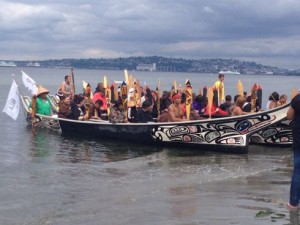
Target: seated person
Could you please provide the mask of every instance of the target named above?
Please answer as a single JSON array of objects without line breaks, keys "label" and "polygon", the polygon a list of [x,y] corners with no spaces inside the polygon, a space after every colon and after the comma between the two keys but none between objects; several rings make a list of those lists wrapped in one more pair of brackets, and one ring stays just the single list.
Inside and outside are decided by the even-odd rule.
[{"label": "seated person", "polygon": [[253,93],[252,91],[251,96],[246,97],[246,101],[243,106],[242,110],[245,112],[259,112],[260,110],[259,106],[259,102],[254,91]]},{"label": "seated person", "polygon": [[272,109],[277,107],[278,105],[279,98],[279,94],[277,92],[273,92],[270,96],[267,103],[266,108],[266,110]]},{"label": "seated person", "polygon": [[279,106],[281,106],[287,103],[287,95],[284,94],[280,96],[278,103]]},{"label": "seated person", "polygon": [[[45,115],[49,116],[53,114],[52,113],[51,105],[50,101],[47,96],[49,94],[49,90],[48,90],[41,85],[38,86],[38,91],[36,97],[34,94],[33,98],[36,98],[36,113],[38,114]],[[29,108],[33,108],[32,105],[32,101],[29,106]]]},{"label": "seated person", "polygon": [[184,112],[182,107],[181,104],[181,95],[179,92],[172,97],[173,103],[174,104],[169,105],[168,110],[168,122],[175,122],[184,121],[187,119],[184,116]]},{"label": "seated person", "polygon": [[101,100],[103,102],[103,106],[102,104],[101,109],[103,114],[106,113],[107,115],[107,107],[108,109],[107,100],[105,94],[105,88],[103,87],[101,88],[100,88],[99,92],[96,92],[93,96],[93,101],[96,102],[97,100]]},{"label": "seated person", "polygon": [[114,123],[127,123],[128,121],[127,117],[126,112],[122,103],[122,101],[120,98],[114,105],[111,109],[110,115],[108,117],[109,122]]},{"label": "seated person", "polygon": [[[217,108],[215,104],[212,104],[211,111],[211,116],[216,117],[224,117],[229,116],[227,112],[225,111],[224,111],[218,107]],[[201,111],[203,112],[203,116],[205,116],[205,117],[209,114],[208,109],[208,105]]]},{"label": "seated person", "polygon": [[90,105],[89,116],[89,118],[96,119],[100,119],[101,117],[102,112],[101,109],[102,105],[103,107],[103,102],[101,100],[97,100],[95,103]]},{"label": "seated person", "polygon": [[246,98],[243,96],[239,96],[236,101],[235,105],[230,109],[232,109],[231,114],[232,116],[245,115],[249,113],[243,111],[242,109],[245,102],[246,102]]},{"label": "seated person", "polygon": [[194,110],[200,114],[204,113],[203,112],[202,110],[205,108],[206,104],[206,99],[205,97],[201,95],[197,95],[194,100],[192,104]]},{"label": "seated person", "polygon": [[150,121],[153,121],[153,118],[151,114],[152,110],[152,107],[149,101],[148,102],[147,100],[142,103],[142,107],[138,109],[134,122],[139,123],[146,123]]},{"label": "seated person", "polygon": [[75,95],[72,103],[71,104],[71,118],[75,120],[86,120],[88,119],[88,115],[85,115],[84,102],[85,99],[84,98],[82,95]]},{"label": "seated person", "polygon": [[233,106],[232,99],[231,95],[226,95],[225,100],[225,102],[220,105],[219,108],[224,111],[227,112],[228,115],[232,115],[231,114],[230,108]]},{"label": "seated person", "polygon": [[71,116],[71,110],[70,101],[70,97],[63,96],[62,95],[61,100],[58,104],[59,109],[58,113],[58,117],[61,118],[70,118]]}]

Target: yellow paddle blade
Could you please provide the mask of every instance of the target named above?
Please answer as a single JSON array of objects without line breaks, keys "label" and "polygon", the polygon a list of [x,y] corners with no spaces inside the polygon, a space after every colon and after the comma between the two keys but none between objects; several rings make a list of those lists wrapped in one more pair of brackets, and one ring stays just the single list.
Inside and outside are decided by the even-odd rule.
[{"label": "yellow paddle blade", "polygon": [[295,87],[292,89],[292,93],[291,98],[293,99],[297,94],[297,89]]},{"label": "yellow paddle blade", "polygon": [[86,90],[86,88],[88,84],[87,82],[83,80],[82,82],[84,90],[85,88]]},{"label": "yellow paddle blade", "polygon": [[104,75],[103,83],[103,87],[106,88],[107,88],[107,84],[108,85],[106,76]]},{"label": "yellow paddle blade", "polygon": [[207,96],[208,102],[207,107],[209,118],[211,118],[212,111],[213,97],[214,93],[213,95],[213,89],[212,87],[208,87],[207,92]]},{"label": "yellow paddle blade", "polygon": [[240,96],[244,96],[244,88],[242,82],[239,80],[237,85],[238,93]]},{"label": "yellow paddle blade", "polygon": [[128,86],[129,78],[128,71],[126,70],[124,70],[125,80],[125,81]]},{"label": "yellow paddle blade", "polygon": [[132,75],[129,75],[128,80],[127,86],[128,90],[133,87],[134,81],[134,79]]},{"label": "yellow paddle blade", "polygon": [[177,93],[177,83],[175,79],[173,82],[173,85],[175,93]]},{"label": "yellow paddle blade", "polygon": [[190,116],[192,101],[192,87],[189,80],[187,78],[185,85],[186,103],[185,101],[186,107],[186,112],[187,120],[191,119],[190,118]]}]

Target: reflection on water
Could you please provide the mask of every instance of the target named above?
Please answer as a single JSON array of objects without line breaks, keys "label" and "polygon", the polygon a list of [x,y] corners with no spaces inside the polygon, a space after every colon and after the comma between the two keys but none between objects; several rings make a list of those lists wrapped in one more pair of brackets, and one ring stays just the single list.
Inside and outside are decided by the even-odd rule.
[{"label": "reflection on water", "polygon": [[56,154],[58,162],[84,163],[93,162],[114,162],[148,155],[157,152],[162,151],[162,147],[152,146],[147,146],[131,143],[118,141],[106,140],[85,137],[73,135],[60,135],[55,132],[45,129],[35,129],[26,131],[31,134],[31,140],[30,155],[37,158],[44,157],[50,154]]}]

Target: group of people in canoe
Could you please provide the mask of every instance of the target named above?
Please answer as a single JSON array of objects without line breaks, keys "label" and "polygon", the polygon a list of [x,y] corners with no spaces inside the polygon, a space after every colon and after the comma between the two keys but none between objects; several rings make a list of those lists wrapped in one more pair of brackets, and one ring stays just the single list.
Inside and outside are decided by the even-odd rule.
[{"label": "group of people in canoe", "polygon": [[[261,89],[259,85],[254,84],[248,96],[246,92],[240,93],[233,97],[230,95],[225,95],[224,86],[224,74],[219,74],[218,80],[213,87],[213,96],[208,96],[208,90],[205,88],[197,94],[191,92],[191,86],[187,87],[181,90],[173,86],[170,91],[164,91],[161,96],[158,90],[152,90],[148,87],[141,87],[135,84],[134,87],[123,87],[124,83],[115,91],[99,82],[93,93],[89,84],[84,89],[83,94],[75,94],[71,75],[66,75],[64,80],[60,85],[57,92],[59,99],[57,104],[58,108],[57,113],[59,118],[65,118],[77,120],[93,120],[104,119],[108,120],[112,123],[121,123],[132,122],[143,123],[152,121],[163,122],[174,122],[190,120],[197,120],[211,116],[215,117],[243,115],[250,113],[261,111],[261,95],[258,94]],[[53,112],[51,103],[48,97],[49,91],[45,88],[39,85],[36,97],[35,106],[36,113],[44,115],[51,115]],[[281,105],[286,104],[287,99],[286,95],[279,96],[278,92],[273,92],[270,96],[267,104],[266,109],[271,109]],[[212,98],[212,104],[209,104],[209,98]]]}]

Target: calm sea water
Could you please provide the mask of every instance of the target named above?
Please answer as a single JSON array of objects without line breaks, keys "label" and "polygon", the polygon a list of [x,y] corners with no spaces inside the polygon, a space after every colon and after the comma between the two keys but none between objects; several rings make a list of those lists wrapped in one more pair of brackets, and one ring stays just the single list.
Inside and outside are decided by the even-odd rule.
[{"label": "calm sea water", "polygon": [[[286,148],[274,148],[251,146],[248,155],[233,155],[188,149],[143,146],[132,143],[65,136],[45,130],[34,132],[26,126],[22,111],[16,122],[3,113],[0,114],[1,129],[0,134],[1,141],[0,146],[0,225],[61,224],[65,225],[84,224],[94,225],[99,224],[167,225],[180,224],[188,225],[209,224],[298,224],[299,218],[298,214],[290,214],[283,205],[288,200],[291,171],[291,150]],[[293,87],[300,88],[299,77],[227,75],[225,79],[226,94],[235,95],[239,78],[247,91],[256,81],[262,85],[264,92],[264,105],[269,94],[274,91],[290,95]],[[207,74],[164,73],[155,73],[135,71],[131,73],[144,83],[154,88],[160,78],[162,89],[169,90],[174,79],[179,85],[189,78],[195,90],[206,85],[212,85],[218,77]],[[54,93],[69,70],[65,69],[21,68],[38,83],[43,85]],[[82,91],[81,80],[89,81],[93,88],[106,75],[109,80],[122,80],[124,76],[123,71],[75,70],[76,89]],[[0,68],[0,106],[4,106],[12,80],[12,73],[20,86],[20,93],[29,94],[22,86],[20,68]],[[255,216],[262,211],[263,216]]]}]

